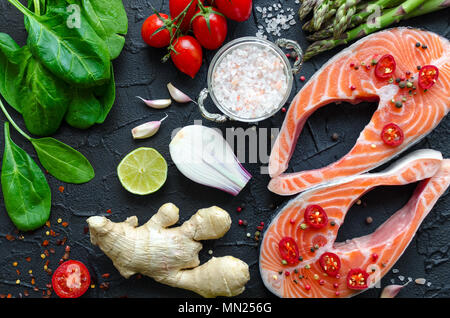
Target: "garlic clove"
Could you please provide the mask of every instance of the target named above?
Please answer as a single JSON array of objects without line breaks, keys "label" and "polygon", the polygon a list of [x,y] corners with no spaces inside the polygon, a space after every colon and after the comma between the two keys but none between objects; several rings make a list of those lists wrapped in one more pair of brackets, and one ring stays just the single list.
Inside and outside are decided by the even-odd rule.
[{"label": "garlic clove", "polygon": [[170,106],[172,102],[171,99],[166,99],[152,100],[148,100],[143,98],[139,96],[135,96],[140,99],[148,106],[155,109],[164,109]]},{"label": "garlic clove", "polygon": [[393,298],[399,293],[402,288],[406,286],[409,282],[403,285],[390,285],[385,287],[382,292],[380,298]]},{"label": "garlic clove", "polygon": [[136,127],[132,129],[132,133],[133,139],[145,139],[153,136],[159,131],[161,124],[168,116],[166,115],[164,118],[159,121],[153,121],[145,123]]},{"label": "garlic clove", "polygon": [[168,82],[167,87],[171,96],[176,102],[180,103],[184,103],[193,102],[193,100],[187,95],[175,87],[170,83],[169,84]]}]

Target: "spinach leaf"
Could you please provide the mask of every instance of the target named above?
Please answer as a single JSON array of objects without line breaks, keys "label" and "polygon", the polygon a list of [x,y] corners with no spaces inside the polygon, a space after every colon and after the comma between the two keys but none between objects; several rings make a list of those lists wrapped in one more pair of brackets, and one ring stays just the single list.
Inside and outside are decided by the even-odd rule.
[{"label": "spinach leaf", "polygon": [[67,113],[65,119],[66,122],[73,127],[81,129],[86,129],[97,123],[100,124],[104,122],[114,103],[115,99],[115,85],[113,68],[111,63],[111,73],[112,75],[109,83],[94,89],[77,89],[75,90]]},{"label": "spinach leaf", "polygon": [[21,87],[20,83],[24,76],[28,61],[31,57],[31,52],[26,48],[20,48],[17,44],[8,34],[0,33],[0,92],[8,103],[17,111],[21,113],[21,105],[20,105],[22,98],[20,91],[21,91]]},{"label": "spinach leaf", "polygon": [[81,0],[83,9],[86,13],[86,16],[92,27],[96,32],[106,43],[108,47],[111,59],[117,58],[121,52],[125,43],[125,39],[123,35],[126,35],[128,30],[128,19],[123,5],[122,0]]},{"label": "spinach leaf", "polygon": [[102,112],[102,106],[99,100],[96,98],[92,89],[75,89],[68,111],[65,117],[65,121],[70,125],[75,128],[81,129],[85,129],[89,128],[94,125],[97,121]]},{"label": "spinach leaf", "polygon": [[108,48],[105,42],[101,39],[90,25],[80,7],[74,6],[67,6],[68,2],[64,0],[47,0],[45,15],[38,16],[25,7],[17,0],[8,0],[25,15],[25,25],[29,35],[27,42],[32,53],[53,73],[60,78],[71,84],[85,86],[96,86],[107,82],[110,77],[110,57]]},{"label": "spinach leaf", "polygon": [[15,144],[10,137],[9,124],[5,123],[4,131],[5,133],[5,147],[1,175],[1,182],[5,205],[8,214],[12,221],[19,230],[28,231],[36,229],[44,225],[50,216],[51,202],[51,192],[44,174],[38,166],[29,155]]},{"label": "spinach leaf", "polygon": [[78,184],[87,182],[94,178],[95,175],[94,170],[90,163],[81,153],[69,146],[53,138],[43,138],[39,139],[30,139],[37,153],[42,166],[52,175],[56,178],[64,182]]},{"label": "spinach leaf", "polygon": [[25,79],[22,84],[21,95],[21,109],[27,129],[33,134],[41,136],[46,136],[54,133],[59,127],[64,117],[68,107],[70,95],[69,94],[70,90],[67,84],[57,78],[50,72],[37,60],[33,58],[29,62],[26,71]]}]

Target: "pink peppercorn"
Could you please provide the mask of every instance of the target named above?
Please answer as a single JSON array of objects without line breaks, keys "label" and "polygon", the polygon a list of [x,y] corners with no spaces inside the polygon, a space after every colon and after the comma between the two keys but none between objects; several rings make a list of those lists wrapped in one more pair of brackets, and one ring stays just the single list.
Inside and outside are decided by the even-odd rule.
[{"label": "pink peppercorn", "polygon": [[307,284],[306,286],[305,284],[305,289],[308,290],[312,289],[311,288],[311,286]]},{"label": "pink peppercorn", "polygon": [[336,296],[339,296],[340,294],[339,290],[338,292],[337,290],[335,293]]},{"label": "pink peppercorn", "polygon": [[285,107],[284,107],[280,110],[284,113],[287,111]]},{"label": "pink peppercorn", "polygon": [[290,219],[290,223],[293,224],[296,222],[295,219]]},{"label": "pink peppercorn", "polygon": [[375,262],[378,258],[378,254],[374,253],[372,255],[372,260]]},{"label": "pink peppercorn", "polygon": [[238,222],[239,225],[243,225],[243,220],[240,219]]},{"label": "pink peppercorn", "polygon": [[351,90],[355,90],[356,88],[353,84],[350,88]]},{"label": "pink peppercorn", "polygon": [[241,212],[242,211],[242,207],[237,207],[236,211],[239,212]]},{"label": "pink peppercorn", "polygon": [[287,58],[290,58],[291,56],[288,52],[286,55]]},{"label": "pink peppercorn", "polygon": [[290,275],[290,272],[289,271],[285,271],[285,275],[286,277]]},{"label": "pink peppercorn", "polygon": [[350,67],[352,68],[356,65],[354,63],[350,63]]},{"label": "pink peppercorn", "polygon": [[264,222],[260,222],[260,225],[263,226],[266,224]]},{"label": "pink peppercorn", "polygon": [[336,290],[339,286],[338,283],[334,283],[333,286]]},{"label": "pink peppercorn", "polygon": [[323,279],[319,281],[319,283],[320,285],[324,285],[325,281]]},{"label": "pink peppercorn", "polygon": [[300,79],[301,81],[305,81],[306,80],[305,76],[301,76]]}]

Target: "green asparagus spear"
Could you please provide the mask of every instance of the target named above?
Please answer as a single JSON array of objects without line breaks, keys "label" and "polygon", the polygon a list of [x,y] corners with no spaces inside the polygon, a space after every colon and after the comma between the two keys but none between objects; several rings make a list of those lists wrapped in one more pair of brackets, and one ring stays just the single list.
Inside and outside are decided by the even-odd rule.
[{"label": "green asparagus spear", "polygon": [[407,0],[400,5],[392,9],[388,10],[379,17],[375,19],[375,23],[365,23],[343,34],[342,38],[336,39],[332,38],[315,42],[309,46],[304,55],[304,60],[307,60],[320,53],[331,49],[337,46],[346,44],[353,40],[357,39],[384,28],[394,23],[397,23],[421,5],[426,0]]},{"label": "green asparagus spear", "polygon": [[314,30],[320,30],[321,27],[325,19],[326,18],[330,8],[330,1],[328,0],[319,0],[314,8],[314,14],[312,19],[313,27]]},{"label": "green asparagus spear", "polygon": [[429,13],[433,12],[450,7],[450,0],[428,0],[415,10],[408,14],[404,17],[405,20],[411,18],[423,15]]},{"label": "green asparagus spear", "polygon": [[335,19],[333,29],[334,27],[334,38],[338,38],[344,33],[351,23],[352,18],[353,16],[356,12],[356,6],[357,0],[349,0],[342,6],[337,10],[336,17]]},{"label": "green asparagus spear", "polygon": [[311,12],[315,5],[317,1],[318,0],[304,0],[301,5],[299,11],[299,15],[301,20],[302,20]]}]

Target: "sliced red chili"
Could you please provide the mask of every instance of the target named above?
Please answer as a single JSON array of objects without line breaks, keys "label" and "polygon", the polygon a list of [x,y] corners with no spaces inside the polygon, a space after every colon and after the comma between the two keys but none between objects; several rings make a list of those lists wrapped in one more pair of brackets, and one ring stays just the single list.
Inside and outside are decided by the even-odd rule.
[{"label": "sliced red chili", "polygon": [[396,68],[396,64],[395,60],[393,56],[389,54],[386,54],[381,57],[378,61],[376,65],[375,71],[375,75],[380,78],[385,79],[391,77],[394,73]]},{"label": "sliced red chili", "polygon": [[428,65],[424,66],[420,69],[419,74],[418,85],[423,89],[428,89],[432,87],[436,82],[438,79],[439,75],[439,71],[437,67],[432,65]]},{"label": "sliced red chili", "polygon": [[404,134],[401,128],[397,125],[393,123],[390,123],[385,126],[382,131],[381,136],[382,139],[384,143],[390,146],[398,146],[402,144],[404,140]]},{"label": "sliced red chili", "polygon": [[322,254],[319,260],[319,262],[324,272],[326,273],[330,276],[334,277],[338,274],[341,267],[341,263],[340,258],[336,254],[328,252]]},{"label": "sliced red chili", "polygon": [[347,287],[351,289],[360,290],[362,290],[368,288],[368,282],[369,274],[365,271],[359,268],[355,268],[357,269],[351,269],[348,274],[347,277]]},{"label": "sliced red chili", "polygon": [[328,219],[327,215],[325,211],[321,206],[317,205],[309,205],[306,209],[304,215],[304,219],[306,224],[311,227],[317,229],[318,229],[322,228],[327,225],[328,221]]},{"label": "sliced red chili", "polygon": [[280,240],[279,244],[279,248],[282,259],[287,262],[287,264],[291,265],[295,265],[298,264],[299,260],[299,252],[298,247],[295,241],[292,237],[285,237]]}]

